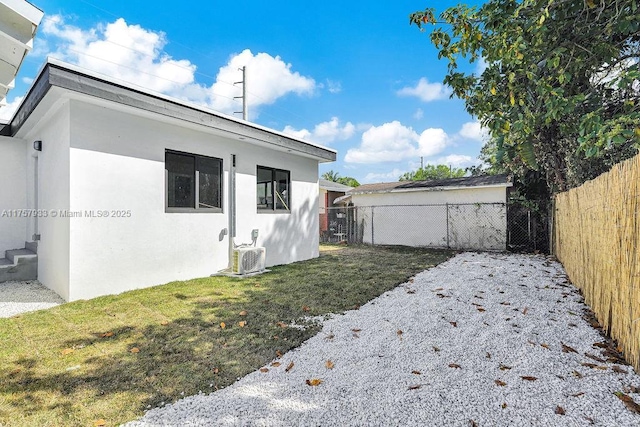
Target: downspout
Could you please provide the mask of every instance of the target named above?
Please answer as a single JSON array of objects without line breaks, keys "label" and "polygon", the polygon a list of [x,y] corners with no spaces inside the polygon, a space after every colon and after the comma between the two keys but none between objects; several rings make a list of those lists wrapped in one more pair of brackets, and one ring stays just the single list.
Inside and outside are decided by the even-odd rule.
[{"label": "downspout", "polygon": [[231,154],[231,164],[229,172],[229,206],[228,210],[229,214],[229,258],[228,267],[230,271],[233,267],[233,253],[235,245],[236,229],[236,154]]}]

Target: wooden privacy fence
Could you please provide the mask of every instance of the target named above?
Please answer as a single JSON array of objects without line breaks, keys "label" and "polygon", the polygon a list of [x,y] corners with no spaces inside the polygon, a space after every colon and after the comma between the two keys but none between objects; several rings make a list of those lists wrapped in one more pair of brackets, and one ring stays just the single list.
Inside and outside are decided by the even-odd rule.
[{"label": "wooden privacy fence", "polygon": [[621,346],[628,361],[640,373],[640,180],[640,155],[617,165],[609,172],[572,190],[557,195],[555,200],[554,223],[554,251],[573,283],[582,290],[586,301],[593,310],[603,327]]}]

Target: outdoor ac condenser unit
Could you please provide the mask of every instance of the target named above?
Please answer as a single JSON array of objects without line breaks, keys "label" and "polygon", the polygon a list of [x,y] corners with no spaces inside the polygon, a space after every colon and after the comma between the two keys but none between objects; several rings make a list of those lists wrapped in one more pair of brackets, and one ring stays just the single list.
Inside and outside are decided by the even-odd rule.
[{"label": "outdoor ac condenser unit", "polygon": [[238,274],[245,274],[255,272],[259,272],[265,269],[265,260],[266,252],[264,247],[247,247],[243,248],[238,248],[233,250],[233,273]]}]

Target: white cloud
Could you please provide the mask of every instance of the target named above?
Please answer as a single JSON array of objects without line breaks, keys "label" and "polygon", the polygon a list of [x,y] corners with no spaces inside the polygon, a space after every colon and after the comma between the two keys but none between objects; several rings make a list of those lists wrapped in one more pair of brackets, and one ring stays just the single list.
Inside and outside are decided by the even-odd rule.
[{"label": "white cloud", "polygon": [[419,120],[423,118],[424,116],[424,111],[420,108],[419,107],[413,115],[413,118],[417,120]]},{"label": "white cloud", "polygon": [[488,64],[485,60],[485,59],[481,57],[476,61],[475,74],[478,76],[482,75],[483,72],[488,68]]},{"label": "white cloud", "polygon": [[277,99],[290,93],[301,95],[312,94],[316,86],[314,80],[291,71],[292,65],[284,62],[280,57],[262,53],[254,54],[248,49],[231,56],[227,64],[220,68],[214,83],[210,87],[196,82],[196,65],[185,59],[174,59],[162,50],[167,43],[165,33],[148,30],[138,25],[128,25],[122,17],[111,23],[86,30],[66,24],[60,14],[44,18],[42,26],[43,35],[50,39],[56,39],[57,50],[49,55],[85,68],[155,91],[208,106],[225,113],[232,113],[241,109],[241,101],[233,98],[241,95],[241,85],[232,84],[242,80],[240,68],[247,65],[247,88],[250,114],[255,114],[257,107],[274,103]]},{"label": "white cloud", "polygon": [[428,102],[448,97],[451,93],[450,89],[440,83],[431,83],[425,78],[421,78],[415,87],[405,87],[396,92],[398,96],[414,96],[420,98],[423,102]]},{"label": "white cloud", "polygon": [[474,140],[482,142],[487,140],[489,136],[487,128],[483,128],[479,121],[475,121],[473,122],[467,122],[463,124],[459,132],[459,135],[465,138]]},{"label": "white cloud", "polygon": [[241,74],[239,70],[242,66],[246,66],[246,76],[249,107],[249,111],[259,106],[272,104],[279,98],[291,93],[302,95],[312,95],[316,87],[315,81],[311,78],[302,76],[297,72],[291,72],[292,65],[284,62],[279,56],[273,57],[266,53],[258,53],[254,55],[250,50],[246,49],[239,54],[233,55],[225,66],[221,67],[216,77],[216,81],[209,91],[209,97],[213,100],[211,106],[215,109],[226,112],[238,111],[238,103],[232,97],[241,95],[241,85],[234,86],[228,83],[236,82],[241,80]]},{"label": "white cloud", "polygon": [[327,88],[330,93],[335,94],[340,93],[342,90],[342,86],[340,82],[328,79],[326,80],[327,84]]},{"label": "white cloud", "polygon": [[477,164],[478,164],[478,160],[466,155],[451,154],[447,156],[439,158],[434,164],[441,164],[450,165],[459,168],[463,168]]},{"label": "white cloud", "polygon": [[357,127],[350,122],[341,125],[338,117],[332,117],[330,121],[323,122],[316,125],[312,131],[305,129],[298,130],[288,125],[284,128],[283,132],[296,137],[323,144],[328,144],[337,140],[345,140],[351,138],[354,134]]},{"label": "white cloud", "polygon": [[344,161],[351,163],[374,163],[399,161],[410,158],[429,157],[437,154],[443,151],[449,142],[449,137],[442,129],[430,128],[419,134],[410,127],[406,127],[396,120],[379,126],[373,126],[363,133],[360,147],[348,149]]},{"label": "white cloud", "polygon": [[28,85],[31,85],[29,84],[33,83],[34,79],[30,77],[24,77],[20,80],[22,80],[22,82]]},{"label": "white cloud", "polygon": [[18,108],[24,97],[20,96],[14,98],[13,101],[9,102],[5,105],[0,108],[0,120],[8,122],[11,119]]},{"label": "white cloud", "polygon": [[391,172],[383,173],[369,173],[364,177],[363,182],[367,183],[378,182],[397,182],[400,176],[407,172],[406,170],[402,170],[395,168]]}]

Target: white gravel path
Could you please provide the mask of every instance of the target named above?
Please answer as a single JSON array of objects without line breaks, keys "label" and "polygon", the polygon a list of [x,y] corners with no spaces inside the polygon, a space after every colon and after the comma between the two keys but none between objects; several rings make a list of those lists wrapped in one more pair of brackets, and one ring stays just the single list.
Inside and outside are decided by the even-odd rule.
[{"label": "white gravel path", "polygon": [[64,303],[64,300],[51,290],[45,287],[37,281],[25,281],[21,282],[8,282],[0,283],[0,318],[5,318],[26,312],[50,308]]},{"label": "white gravel path", "polygon": [[[418,274],[412,281],[386,293],[362,307],[325,321],[323,330],[300,347],[282,356],[277,367],[267,365],[268,372],[255,371],[226,388],[208,395],[200,394],[148,412],[144,417],[128,426],[555,426],[640,426],[640,416],[630,412],[613,392],[625,392],[640,403],[640,394],[629,393],[630,387],[640,387],[640,378],[629,366],[595,360],[586,355],[606,359],[602,349],[592,345],[605,340],[582,316],[585,306],[579,293],[568,283],[561,265],[542,256],[463,253],[433,269]],[[305,384],[310,379],[322,379],[317,387]],[[613,366],[619,366],[625,373],[614,373]],[[326,368],[327,359],[334,364],[333,369]],[[288,371],[284,369],[291,363],[295,365]]]}]

